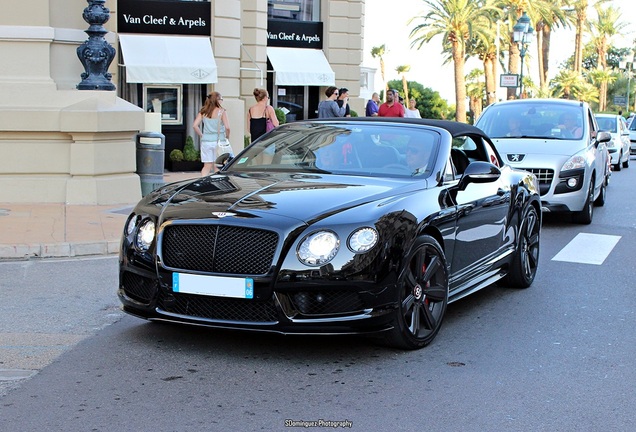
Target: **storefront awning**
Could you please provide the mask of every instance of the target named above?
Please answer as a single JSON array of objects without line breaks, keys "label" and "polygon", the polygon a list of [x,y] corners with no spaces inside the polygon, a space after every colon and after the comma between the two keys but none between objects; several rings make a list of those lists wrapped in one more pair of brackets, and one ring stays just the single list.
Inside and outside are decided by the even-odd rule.
[{"label": "storefront awning", "polygon": [[179,84],[201,84],[214,83],[218,82],[217,70],[210,39],[206,37],[200,37],[145,35],[126,35],[120,34],[119,39],[121,46],[126,73],[126,82],[131,83]]},{"label": "storefront awning", "polygon": [[335,84],[335,74],[331,68],[322,50],[314,49],[267,47],[267,54],[270,61],[275,72],[275,84],[280,85],[315,86],[331,86]]}]

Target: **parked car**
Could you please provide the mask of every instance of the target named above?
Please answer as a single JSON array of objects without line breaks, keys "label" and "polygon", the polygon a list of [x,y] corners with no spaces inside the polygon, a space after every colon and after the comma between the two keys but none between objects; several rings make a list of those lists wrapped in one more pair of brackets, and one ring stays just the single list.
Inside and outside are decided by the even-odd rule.
[{"label": "parked car", "polygon": [[[609,133],[599,131],[596,119],[588,105],[582,102],[557,99],[523,99],[499,102],[488,106],[475,124],[491,137],[495,146],[509,164],[515,167],[528,170],[536,175],[539,181],[543,212],[570,212],[575,222],[588,224],[592,221],[594,204],[603,206],[611,172],[606,143],[612,138]],[[511,133],[509,127],[516,122],[521,125],[516,132]]]},{"label": "parked car", "polygon": [[611,139],[607,144],[608,149],[611,157],[611,163],[615,171],[619,171],[623,168],[629,168],[630,152],[630,143],[629,132],[624,118],[620,115],[608,114],[595,114],[596,119],[600,130],[606,131],[610,133]]},{"label": "parked car", "polygon": [[636,122],[632,121],[628,126],[630,142],[630,154],[632,155],[636,155]]}]

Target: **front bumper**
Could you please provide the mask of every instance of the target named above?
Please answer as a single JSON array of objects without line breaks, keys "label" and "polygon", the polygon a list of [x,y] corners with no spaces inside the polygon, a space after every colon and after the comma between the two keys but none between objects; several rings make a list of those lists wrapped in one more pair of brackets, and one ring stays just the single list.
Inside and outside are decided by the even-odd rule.
[{"label": "front bumper", "polygon": [[[172,292],[172,288],[162,284],[153,273],[138,269],[123,268],[120,274],[119,296],[125,312],[141,318],[210,327],[273,332],[287,334],[349,334],[376,333],[391,329],[398,305],[394,298],[395,286],[375,287],[368,284],[338,284],[331,286],[313,284],[273,290],[268,297],[249,299],[225,298]],[[259,286],[269,285],[268,281],[255,281],[255,291],[259,291]]]}]

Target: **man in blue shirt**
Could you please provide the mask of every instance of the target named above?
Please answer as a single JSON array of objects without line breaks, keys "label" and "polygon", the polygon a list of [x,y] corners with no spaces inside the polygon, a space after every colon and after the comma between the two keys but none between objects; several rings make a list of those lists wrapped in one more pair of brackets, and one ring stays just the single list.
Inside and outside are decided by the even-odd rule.
[{"label": "man in blue shirt", "polygon": [[377,92],[374,92],[371,99],[368,102],[366,106],[365,115],[368,116],[376,116],[378,115],[379,103],[379,96]]}]

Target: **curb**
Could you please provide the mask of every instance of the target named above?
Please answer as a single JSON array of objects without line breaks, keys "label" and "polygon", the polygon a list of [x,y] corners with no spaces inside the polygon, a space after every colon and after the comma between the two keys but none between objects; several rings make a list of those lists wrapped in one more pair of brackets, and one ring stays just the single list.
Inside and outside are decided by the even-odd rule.
[{"label": "curb", "polygon": [[111,241],[83,242],[71,243],[25,244],[8,245],[4,244],[0,244],[0,260],[26,260],[34,258],[63,258],[85,256],[110,255],[119,253],[120,240],[113,240]]}]

